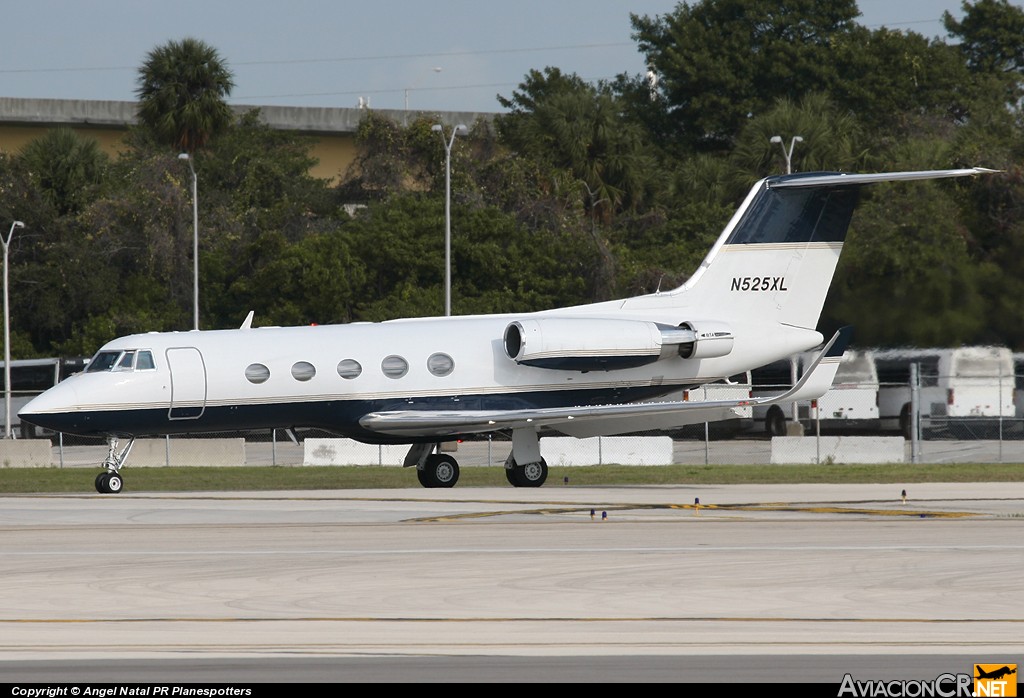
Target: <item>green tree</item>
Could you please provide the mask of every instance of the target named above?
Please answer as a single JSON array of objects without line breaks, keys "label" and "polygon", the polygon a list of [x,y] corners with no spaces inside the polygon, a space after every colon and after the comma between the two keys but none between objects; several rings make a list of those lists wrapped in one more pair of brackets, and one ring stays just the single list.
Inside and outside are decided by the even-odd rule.
[{"label": "green tree", "polygon": [[69,128],[62,127],[50,131],[28,143],[20,153],[33,182],[61,215],[77,212],[95,196],[110,160],[102,151],[95,140],[81,137]]},{"label": "green tree", "polygon": [[[360,121],[355,138],[359,152],[344,178],[341,190],[346,202],[355,203],[380,199],[402,192],[428,190],[438,178],[444,176],[444,150],[439,138],[430,129],[436,118],[420,118],[407,126],[403,126],[385,116],[369,111]],[[453,149],[453,160],[457,159],[458,149]]]},{"label": "green tree", "polygon": [[873,141],[879,145],[898,141],[909,136],[923,136],[944,124],[959,124],[967,117],[971,104],[984,89],[969,73],[957,49],[937,39],[929,39],[914,32],[895,31],[884,27],[872,31],[858,26],[835,43],[830,60],[836,65],[839,78],[829,91],[829,96],[837,106],[852,112],[865,131],[872,134]]},{"label": "green tree", "polygon": [[680,3],[670,14],[653,17],[632,15],[633,36],[659,80],[658,88],[661,98],[657,103],[673,126],[674,134],[662,134],[685,142],[691,148],[726,149],[747,119],[770,110],[778,98],[797,100],[806,92],[829,91],[837,79],[833,50],[835,45],[855,28],[854,19],[859,13],[854,0],[789,0],[783,4],[773,0],[705,0],[694,4]]},{"label": "green tree", "polygon": [[1013,82],[1019,83],[1024,72],[1024,9],[1005,0],[979,0],[975,2],[963,2],[964,19],[958,22],[948,11],[943,14],[943,23],[950,36],[958,39],[958,46],[966,58],[967,65],[972,72],[1010,75]]},{"label": "green tree", "polygon": [[499,97],[499,102],[511,112],[498,118],[497,125],[504,142],[515,151],[544,163],[561,182],[560,187],[574,192],[587,211],[607,221],[613,212],[635,208],[643,202],[648,192],[647,172],[653,163],[641,127],[622,118],[621,107],[607,85],[592,86],[574,74],[564,75],[556,68],[546,68],[543,72],[531,71],[510,98]]},{"label": "green tree", "polygon": [[872,186],[861,195],[867,197],[855,215],[824,312],[822,325],[825,332],[847,323],[856,327],[856,340],[859,346],[955,346],[978,341],[985,333],[987,310],[981,288],[985,270],[971,257],[967,229],[958,221],[956,184],[925,182],[908,184]]},{"label": "green tree", "polygon": [[234,86],[232,75],[225,62],[214,48],[197,39],[186,38],[180,41],[171,41],[150,51],[139,71],[136,94],[139,100],[138,113],[140,121],[155,134],[157,140],[182,152],[192,153],[206,145],[210,138],[226,129],[231,124],[232,114],[226,100]]},{"label": "green tree", "polygon": [[785,173],[786,167],[782,149],[778,143],[771,142],[771,137],[780,136],[787,153],[794,136],[799,136],[804,140],[794,145],[791,164],[793,172],[808,171],[849,171],[862,163],[865,153],[858,147],[860,126],[850,112],[837,109],[830,99],[822,93],[809,93],[798,102],[783,98],[770,110],[749,120],[740,133],[730,156],[738,177],[737,197],[745,192],[753,179],[771,174]]}]

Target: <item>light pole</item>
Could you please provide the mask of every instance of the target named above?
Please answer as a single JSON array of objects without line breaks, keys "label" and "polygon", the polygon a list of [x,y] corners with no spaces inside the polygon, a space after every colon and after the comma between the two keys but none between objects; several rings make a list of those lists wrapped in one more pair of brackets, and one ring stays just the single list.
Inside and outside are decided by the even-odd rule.
[{"label": "light pole", "polygon": [[4,316],[4,362],[5,408],[5,426],[3,438],[11,438],[12,434],[11,423],[11,376],[9,302],[9,276],[8,271],[9,247],[15,228],[24,228],[24,223],[20,221],[14,221],[11,226],[8,235],[2,239],[3,255],[3,294]]},{"label": "light pole", "polygon": [[446,139],[442,124],[434,124],[430,130],[439,133],[446,150],[445,211],[445,316],[451,316],[451,217],[450,213],[451,195],[450,181],[451,167],[451,151],[456,135],[468,135],[468,128],[463,124],[456,125],[452,130],[450,138]]},{"label": "light pole", "polygon": [[782,137],[777,135],[770,138],[770,143],[778,143],[782,150],[786,164],[786,174],[791,174],[792,171],[791,166],[792,153],[797,142],[803,142],[803,138],[800,136],[794,136],[791,141],[788,151],[786,149],[783,143]]},{"label": "light pole", "polygon": [[193,160],[190,153],[181,153],[177,158],[187,161],[192,177],[193,228],[194,229],[193,250],[193,263],[194,281],[193,285],[194,321],[194,329],[199,331],[199,275],[198,252],[198,213],[197,190],[197,175],[193,165]]}]

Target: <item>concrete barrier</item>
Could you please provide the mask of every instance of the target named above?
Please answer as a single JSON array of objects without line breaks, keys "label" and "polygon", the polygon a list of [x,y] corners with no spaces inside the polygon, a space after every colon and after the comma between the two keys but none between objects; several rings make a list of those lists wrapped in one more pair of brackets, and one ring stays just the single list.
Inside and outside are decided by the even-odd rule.
[{"label": "concrete barrier", "polygon": [[[645,465],[667,465],[673,463],[673,443],[670,437],[599,437],[584,439],[569,437],[549,437],[540,440],[541,453],[549,465],[568,466],[586,466],[602,464]],[[409,449],[409,445],[372,445],[341,438],[306,438],[303,442],[303,465],[325,466],[330,465],[369,465],[402,466]],[[492,464],[501,466],[508,444],[504,444],[497,449],[503,453]],[[458,452],[454,442],[446,448]]]},{"label": "concrete barrier", "polygon": [[380,445],[366,444],[349,439],[339,438],[305,438],[303,442],[303,465],[317,466],[340,465],[367,465],[402,466],[409,449],[409,445]]},{"label": "concrete barrier", "polygon": [[[240,438],[191,439],[172,438],[168,439],[137,439],[128,458],[127,464],[132,467],[189,466],[242,466],[246,464],[245,449],[245,440]],[[121,441],[120,447],[123,448],[125,442]]]},{"label": "concrete barrier", "polygon": [[550,466],[586,466],[604,464],[639,465],[668,465],[673,463],[673,443],[671,437],[597,437],[582,439],[571,437],[548,437],[540,440],[541,454]]},{"label": "concrete barrier", "polygon": [[22,440],[14,439],[2,439],[0,443],[0,468],[24,468],[47,467],[52,466],[51,445],[50,440],[36,439]]},{"label": "concrete barrier", "polygon": [[844,436],[801,437],[784,436],[771,438],[771,464],[804,463],[808,464],[821,463],[847,463],[870,464],[899,463],[905,462],[905,440],[901,437],[866,437]]}]

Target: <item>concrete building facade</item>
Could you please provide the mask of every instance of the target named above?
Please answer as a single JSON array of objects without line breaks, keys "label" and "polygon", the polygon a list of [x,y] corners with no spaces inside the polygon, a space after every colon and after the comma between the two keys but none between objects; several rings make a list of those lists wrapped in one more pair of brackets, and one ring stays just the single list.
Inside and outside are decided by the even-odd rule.
[{"label": "concrete building facade", "polygon": [[[10,98],[0,96],[0,152],[17,153],[30,141],[44,134],[47,130],[63,126],[71,128],[81,135],[96,140],[105,152],[116,157],[129,127],[136,122],[136,102]],[[333,180],[346,171],[356,156],[354,136],[360,122],[367,113],[365,109],[345,108],[233,105],[232,109],[239,115],[258,107],[265,123],[272,128],[311,136],[314,140],[312,154],[320,162],[310,171],[314,176]],[[374,110],[378,113],[399,123],[406,123],[427,113],[446,125],[464,124],[471,125],[481,119],[489,121],[494,118],[494,113],[454,112],[439,113],[396,110]]]}]

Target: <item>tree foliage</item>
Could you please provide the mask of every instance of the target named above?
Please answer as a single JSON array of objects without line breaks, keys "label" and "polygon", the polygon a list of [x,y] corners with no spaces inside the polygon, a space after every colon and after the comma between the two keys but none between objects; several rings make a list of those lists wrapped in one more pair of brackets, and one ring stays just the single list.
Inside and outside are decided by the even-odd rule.
[{"label": "tree foliage", "polygon": [[833,56],[834,47],[854,30],[854,19],[858,14],[854,0],[790,0],[782,4],[774,0],[721,0],[691,4],[680,3],[672,13],[655,17],[632,15],[634,37],[658,78],[662,105],[671,116],[676,135],[697,148],[726,148],[749,116],[761,114],[781,98],[797,100],[808,92],[827,92],[838,80],[837,69]]},{"label": "tree foliage", "polygon": [[21,157],[33,182],[50,204],[61,214],[77,212],[95,196],[102,182],[110,160],[95,140],[83,138],[66,126],[51,131],[27,144],[21,152]]},{"label": "tree foliage", "polygon": [[[1006,173],[969,182],[914,183],[866,188],[825,308],[821,330],[854,322],[860,344],[945,344],[991,342],[1024,348],[1024,212],[1024,121],[1019,103],[1024,39],[1023,11],[1003,0],[965,2],[963,19],[944,18],[954,44],[912,32],[860,26],[854,0],[706,0],[680,4],[667,15],[631,19],[637,44],[659,80],[625,74],[598,84],[551,66],[531,71],[509,96],[498,98],[507,113],[475,124],[451,148],[453,309],[457,314],[538,310],[677,287],[694,271],[754,181],[785,169],[782,151],[770,138],[802,136],[793,153],[793,170],[872,171],[987,165]],[[444,147],[429,116],[400,124],[369,110],[356,131],[357,161],[333,183],[310,176],[312,140],[266,127],[256,110],[234,118],[225,105],[232,77],[215,50],[189,39],[155,48],[140,71],[140,122],[114,161],[102,156],[96,144],[66,131],[47,134],[16,155],[0,153],[0,218],[26,222],[12,243],[12,308],[16,354],[89,353],[118,333],[189,328],[192,284],[190,171],[176,153],[188,150],[199,178],[200,310],[204,327],[233,327],[254,309],[257,324],[331,323],[441,314],[443,309]]]},{"label": "tree foliage", "polygon": [[197,39],[186,38],[179,41],[171,41],[150,51],[139,71],[136,94],[139,100],[138,115],[141,123],[153,131],[158,140],[182,152],[192,153],[204,147],[213,136],[227,128],[233,117],[226,101],[234,85],[232,75],[225,62],[214,48]]}]

